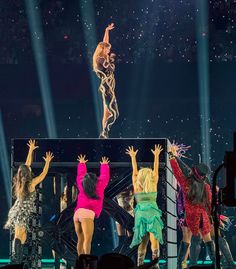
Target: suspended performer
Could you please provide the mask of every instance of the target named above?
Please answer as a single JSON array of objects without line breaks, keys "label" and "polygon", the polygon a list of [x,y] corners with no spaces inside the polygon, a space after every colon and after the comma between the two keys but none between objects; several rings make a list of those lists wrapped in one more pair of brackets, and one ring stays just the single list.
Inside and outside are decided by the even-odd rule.
[{"label": "suspended performer", "polygon": [[110,129],[118,117],[119,115],[118,107],[115,92],[115,79],[114,75],[115,67],[114,61],[115,61],[115,53],[110,53],[111,45],[109,42],[109,33],[114,27],[114,23],[111,23],[105,30],[103,41],[98,44],[93,56],[93,69],[96,73],[98,77],[101,81],[99,88],[99,92],[100,92],[102,96],[103,106],[102,130],[100,134],[100,138],[108,138]]},{"label": "suspended performer", "polygon": [[18,169],[17,173],[13,179],[13,194],[16,199],[15,203],[10,210],[8,214],[8,219],[4,227],[6,229],[10,229],[14,234],[14,238],[12,252],[12,263],[21,263],[23,258],[23,246],[26,241],[27,237],[27,231],[30,231],[29,222],[31,216],[34,212],[36,196],[36,186],[42,182],[45,178],[48,172],[50,163],[53,158],[53,154],[50,152],[46,152],[46,156],[44,157],[45,163],[42,173],[38,176],[34,177],[31,170],[32,159],[33,151],[39,147],[35,145],[35,140],[29,140],[28,147],[29,145],[29,150],[25,164],[21,164]]},{"label": "suspended performer", "polygon": [[[160,249],[159,244],[163,244],[163,235],[162,237],[163,222],[161,218],[163,212],[158,208],[156,200],[157,200],[157,189],[159,177],[159,156],[163,148],[159,145],[155,145],[154,150],[151,150],[154,155],[154,159],[153,170],[150,168],[141,168],[139,171],[137,165],[136,157],[138,150],[134,150],[133,146],[129,147],[125,152],[131,157],[132,167],[132,181],[134,190],[134,194],[137,205],[136,204],[134,216],[135,220],[134,228],[133,229],[134,233],[132,242],[130,246],[131,247],[139,245],[138,250],[138,255],[137,262],[138,266],[143,265],[147,247],[149,240],[151,241],[152,259],[158,259],[160,254]],[[159,268],[158,263],[155,266],[155,268]]]},{"label": "suspended performer", "polygon": [[104,197],[104,191],[109,182],[110,178],[110,169],[108,164],[109,162],[108,158],[102,157],[100,168],[100,176],[98,177],[93,173],[88,173],[87,171],[86,164],[87,160],[85,155],[79,155],[78,158],[79,164],[78,162],[76,183],[79,191],[78,197],[73,219],[76,233],[78,239],[77,246],[77,251],[78,255],[85,254],[90,254],[91,250],[91,244],[94,231],[94,218],[98,218],[102,210]]}]

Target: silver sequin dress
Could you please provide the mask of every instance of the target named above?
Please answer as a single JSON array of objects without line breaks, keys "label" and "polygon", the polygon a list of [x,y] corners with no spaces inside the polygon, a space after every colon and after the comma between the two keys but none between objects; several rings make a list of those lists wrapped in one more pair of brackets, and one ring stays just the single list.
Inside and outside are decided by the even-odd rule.
[{"label": "silver sequin dress", "polygon": [[4,227],[6,229],[14,230],[16,225],[20,227],[24,227],[28,230],[29,230],[29,226],[28,225],[31,214],[35,212],[36,191],[30,193],[28,197],[24,199],[17,199],[14,204],[10,210],[8,214],[8,219]]}]

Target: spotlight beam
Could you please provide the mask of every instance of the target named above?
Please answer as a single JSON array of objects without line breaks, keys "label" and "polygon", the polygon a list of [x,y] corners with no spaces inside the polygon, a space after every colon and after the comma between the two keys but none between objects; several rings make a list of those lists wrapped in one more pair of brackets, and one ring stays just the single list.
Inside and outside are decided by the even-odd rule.
[{"label": "spotlight beam", "polygon": [[42,27],[40,17],[41,19],[40,12],[40,8],[36,0],[25,0],[25,3],[28,19],[31,35],[32,44],[34,53],[38,76],[42,98],[44,111],[46,119],[47,132],[50,138],[56,138],[57,134],[54,114],[51,93],[50,81],[49,80],[47,63],[45,54],[44,43],[44,39]]},{"label": "spotlight beam", "polygon": [[208,31],[208,2],[204,0],[197,0],[196,3],[196,24],[197,46],[197,50],[198,72],[199,90],[200,112],[201,116],[200,120],[201,128],[201,138],[202,158],[205,163],[210,167],[211,156],[210,149],[211,151],[210,130],[210,113],[209,90],[209,70]]},{"label": "spotlight beam", "polygon": [[93,2],[92,0],[89,1],[79,1],[81,14],[82,18],[82,22],[84,35],[87,51],[87,55],[89,63],[89,70],[90,80],[92,88],[94,107],[95,105],[96,121],[98,133],[98,135],[101,129],[102,111],[101,112],[102,103],[101,98],[98,91],[99,85],[98,79],[96,78],[95,74],[92,70],[92,59],[91,48],[95,49],[98,43],[97,35],[96,33],[95,26],[96,26],[95,22],[95,18]]}]

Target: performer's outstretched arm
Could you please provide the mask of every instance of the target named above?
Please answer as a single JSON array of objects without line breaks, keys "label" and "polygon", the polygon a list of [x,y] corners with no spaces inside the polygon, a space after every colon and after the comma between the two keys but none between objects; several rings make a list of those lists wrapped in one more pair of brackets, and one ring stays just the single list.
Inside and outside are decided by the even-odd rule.
[{"label": "performer's outstretched arm", "polygon": [[102,159],[100,163],[101,164],[100,167],[100,175],[99,179],[103,185],[104,187],[105,188],[108,184],[110,179],[110,175],[109,160],[107,157],[102,157]]},{"label": "performer's outstretched arm", "polygon": [[134,146],[129,146],[127,150],[126,148],[126,154],[127,154],[131,157],[132,167],[132,181],[134,189],[135,192],[136,180],[137,182],[138,169],[137,164],[136,157],[138,150],[135,151],[133,147]]},{"label": "performer's outstretched arm", "polygon": [[175,157],[178,155],[175,147],[174,146],[170,146],[169,151],[168,149],[169,158],[172,170],[175,177],[182,189],[186,184],[186,179]]},{"label": "performer's outstretched arm", "polygon": [[153,174],[154,179],[157,183],[159,179],[159,156],[161,152],[164,149],[161,147],[162,146],[158,144],[157,146],[156,144],[154,150],[151,150],[151,151],[154,155],[153,173]]},{"label": "performer's outstretched arm", "polygon": [[114,23],[109,24],[107,27],[106,27],[104,35],[103,42],[108,43],[109,43],[109,31],[113,29],[114,29]]},{"label": "performer's outstretched arm", "polygon": [[38,148],[39,147],[35,145],[35,140],[30,139],[27,145],[28,145],[29,149],[27,157],[25,164],[25,165],[30,166],[31,166],[32,162],[32,158],[34,150]]},{"label": "performer's outstretched arm", "polygon": [[88,160],[86,159],[86,155],[84,155],[80,154],[77,159],[78,163],[79,161],[77,168],[77,176],[76,180],[77,186],[79,189],[82,182],[83,177],[84,177],[87,172],[87,169],[86,164]]},{"label": "performer's outstretched arm", "polygon": [[46,156],[42,158],[45,160],[45,163],[42,173],[38,176],[32,179],[31,188],[33,189],[39,184],[43,181],[46,176],[48,172],[50,163],[51,161],[54,157],[52,153],[50,152],[46,152]]}]

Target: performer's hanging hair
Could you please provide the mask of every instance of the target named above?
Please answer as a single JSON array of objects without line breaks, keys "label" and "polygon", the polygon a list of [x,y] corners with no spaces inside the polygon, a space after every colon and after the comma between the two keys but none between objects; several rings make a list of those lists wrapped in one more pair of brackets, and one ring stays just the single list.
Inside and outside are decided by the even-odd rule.
[{"label": "performer's hanging hair", "polygon": [[77,246],[77,251],[78,255],[85,254],[90,254],[91,249],[91,245],[94,229],[94,218],[98,218],[102,210],[104,195],[104,191],[109,181],[110,177],[109,160],[105,157],[102,158],[100,169],[100,176],[98,177],[92,173],[87,173],[86,163],[87,161],[85,155],[79,155],[78,158],[79,164],[78,162],[76,183],[79,191],[78,197],[73,219],[76,233],[78,239]]},{"label": "performer's hanging hair", "polygon": [[14,237],[12,253],[12,263],[21,263],[23,256],[23,246],[27,238],[27,230],[29,230],[29,221],[34,209],[34,205],[36,197],[36,193],[35,189],[37,185],[43,181],[47,174],[51,160],[53,159],[53,155],[51,152],[47,152],[44,158],[45,162],[45,165],[42,172],[39,176],[35,177],[32,174],[31,170],[32,156],[34,151],[37,147],[34,140],[29,140],[28,144],[29,148],[27,159],[25,163],[19,166],[17,173],[14,178],[13,187],[13,194],[16,199],[15,203],[10,210],[8,214],[8,219],[4,227],[5,229],[9,229],[14,233]]},{"label": "performer's hanging hair", "polygon": [[[205,189],[205,180],[207,180],[206,176],[203,180],[194,175],[197,174],[198,168],[197,166],[196,166],[192,168],[194,172],[189,175],[188,179],[190,184],[188,190],[186,194],[186,198],[192,202],[192,204],[202,204],[206,208],[210,208],[211,205],[210,204],[208,199],[208,195]],[[205,174],[206,174],[209,172],[209,168],[206,166],[202,164],[201,165],[201,172]]]},{"label": "performer's hanging hair", "polygon": [[13,181],[13,192],[14,198],[24,199],[28,197],[30,193],[29,190],[32,179],[32,172],[29,166],[24,164],[23,164],[19,166],[17,174],[14,176]]},{"label": "performer's hanging hair", "polygon": [[159,244],[163,244],[162,231],[164,225],[161,218],[162,212],[158,207],[156,202],[157,196],[157,188],[159,177],[159,156],[162,149],[160,145],[156,146],[155,144],[155,149],[151,150],[154,155],[154,166],[153,170],[150,168],[141,168],[139,171],[137,166],[136,155],[139,150],[134,150],[133,146],[129,147],[126,152],[131,158],[133,171],[132,175],[132,179],[134,191],[134,195],[137,203],[135,210],[135,223],[133,231],[134,231],[133,239],[130,247],[137,245],[139,245],[138,250],[138,258],[137,262],[139,266],[143,264],[146,253],[147,243],[148,245],[149,240],[151,241],[152,257],[153,260],[158,259],[160,251]]},{"label": "performer's hanging hair", "polygon": [[92,173],[86,173],[84,177],[82,183],[83,188],[85,193],[89,198],[98,200],[99,198],[97,194],[96,191],[97,179],[98,181],[96,174]]},{"label": "performer's hanging hair", "polygon": [[115,62],[115,54],[113,53],[110,54],[111,45],[109,42],[109,31],[115,27],[113,23],[106,28],[104,36],[103,41],[98,44],[93,56],[93,69],[101,80],[99,88],[100,93],[102,94],[103,108],[102,130],[100,134],[100,138],[108,138],[109,132],[112,126],[118,117],[119,113],[115,93],[115,79],[114,75],[115,67],[114,60]]},{"label": "performer's hanging hair", "polygon": [[174,175],[178,182],[183,192],[184,199],[185,215],[185,219],[187,230],[185,237],[181,242],[179,249],[177,263],[178,261],[178,269],[182,269],[182,263],[187,252],[191,241],[192,234],[197,236],[199,234],[201,235],[204,241],[209,255],[212,261],[216,260],[215,259],[215,254],[214,243],[211,238],[210,231],[211,233],[211,223],[210,219],[212,194],[209,184],[206,183],[207,179],[207,175],[210,171],[207,165],[202,163],[192,168],[190,175],[186,177],[180,167],[176,159],[178,154],[175,146],[171,146],[169,150],[169,156],[170,162]]},{"label": "performer's hanging hair", "polygon": [[98,58],[104,58],[107,62],[108,64],[109,60],[109,53],[111,48],[111,44],[107,42],[99,42],[93,55],[93,70],[96,72],[99,67],[99,63]]}]

